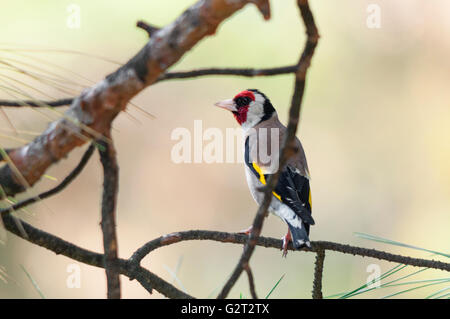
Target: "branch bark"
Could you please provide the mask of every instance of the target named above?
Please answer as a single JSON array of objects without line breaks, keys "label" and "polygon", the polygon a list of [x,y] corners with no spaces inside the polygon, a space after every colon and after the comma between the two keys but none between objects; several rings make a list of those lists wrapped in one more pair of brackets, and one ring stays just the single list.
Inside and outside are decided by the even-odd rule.
[{"label": "branch bark", "polygon": [[72,104],[74,98],[67,98],[63,99],[56,100],[50,101],[32,100],[16,101],[18,100],[11,101],[13,100],[0,100],[0,106],[5,107],[25,107],[23,106],[32,107],[53,107],[66,106]]},{"label": "branch bark", "polygon": [[[418,267],[423,267],[437,269],[446,271],[450,271],[450,263],[445,263],[440,261],[415,258],[393,254],[378,250],[359,247],[328,241],[311,241],[311,248],[304,248],[300,250],[294,250],[291,242],[287,248],[292,251],[317,253],[322,250],[328,250],[347,254],[373,258]],[[138,265],[144,257],[156,249],[184,241],[199,240],[210,240],[224,243],[241,244],[246,244],[250,236],[238,233],[232,233],[204,230],[190,230],[184,231],[176,232],[159,237],[148,242],[135,251],[129,259],[131,265]],[[257,237],[255,245],[267,248],[282,249],[283,240],[267,237]]]},{"label": "branch bark", "polygon": [[248,277],[250,292],[253,299],[258,299],[255,286],[253,274],[249,265],[247,263],[245,266],[244,264],[244,269],[246,272]]},{"label": "branch bark", "polygon": [[323,270],[325,255],[325,251],[322,249],[318,249],[316,255],[315,268],[313,285],[312,298],[315,299],[323,299],[322,290],[322,284]]},{"label": "branch bark", "polygon": [[119,168],[117,162],[116,153],[112,143],[106,143],[102,141],[98,143],[102,146],[99,150],[101,162],[103,167],[104,177],[102,204],[102,218],[101,225],[103,236],[103,240],[105,260],[104,259],[107,281],[107,295],[108,299],[120,299],[121,294],[120,289],[120,281],[119,272],[116,268],[116,261],[118,257],[118,245],[116,231],[116,225],[115,221],[116,217],[116,211],[118,187],[119,175],[118,177]]}]

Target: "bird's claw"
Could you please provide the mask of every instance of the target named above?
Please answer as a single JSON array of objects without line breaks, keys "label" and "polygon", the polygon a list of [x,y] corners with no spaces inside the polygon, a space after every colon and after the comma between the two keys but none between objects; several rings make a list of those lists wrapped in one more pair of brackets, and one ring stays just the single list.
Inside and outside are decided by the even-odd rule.
[{"label": "bird's claw", "polygon": [[282,237],[283,242],[282,251],[282,257],[287,257],[288,247],[288,241],[286,240],[286,236]]},{"label": "bird's claw", "polygon": [[287,233],[284,237],[282,237],[283,242],[282,249],[282,257],[287,257],[288,250],[288,246],[289,242],[290,241],[292,240],[291,235],[289,229]]}]

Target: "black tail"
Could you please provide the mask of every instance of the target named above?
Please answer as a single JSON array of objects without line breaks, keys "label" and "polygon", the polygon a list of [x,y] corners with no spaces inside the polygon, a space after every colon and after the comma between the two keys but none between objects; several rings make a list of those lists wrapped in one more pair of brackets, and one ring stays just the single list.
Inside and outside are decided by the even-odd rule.
[{"label": "black tail", "polygon": [[293,225],[287,221],[286,221],[289,227],[290,233],[291,231],[292,242],[295,249],[299,249],[305,247],[311,247],[311,246],[308,234],[309,232],[306,228],[304,223],[302,221],[298,227]]}]

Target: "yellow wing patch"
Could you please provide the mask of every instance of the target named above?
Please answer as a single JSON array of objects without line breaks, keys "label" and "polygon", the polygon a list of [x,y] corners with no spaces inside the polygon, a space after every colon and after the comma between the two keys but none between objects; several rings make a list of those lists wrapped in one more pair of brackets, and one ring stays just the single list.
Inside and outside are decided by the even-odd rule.
[{"label": "yellow wing patch", "polygon": [[312,208],[312,202],[311,193],[311,189],[309,192],[309,196],[308,200],[310,205],[311,210]]},{"label": "yellow wing patch", "polygon": [[255,170],[259,175],[259,179],[261,182],[261,183],[265,185],[266,183],[265,177],[263,173],[262,172],[261,168],[254,162],[252,163],[254,170],[255,168]]},{"label": "yellow wing patch", "polygon": [[[265,185],[266,185],[266,182],[265,177],[263,173],[261,168],[254,162],[252,162],[252,165],[255,170],[259,175],[259,179],[262,184]],[[273,190],[273,195],[279,200],[281,201],[281,196],[274,191]]]}]

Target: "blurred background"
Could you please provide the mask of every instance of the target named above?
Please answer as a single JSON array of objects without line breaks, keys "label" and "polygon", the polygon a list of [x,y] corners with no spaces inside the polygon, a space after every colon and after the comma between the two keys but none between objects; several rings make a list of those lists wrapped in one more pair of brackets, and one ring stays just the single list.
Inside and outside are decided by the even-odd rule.
[{"label": "blurred background", "polygon": [[[353,234],[360,232],[446,253],[450,252],[450,89],[450,2],[443,0],[422,1],[418,0],[376,1],[347,0],[343,1],[310,1],[321,37],[309,72],[298,134],[307,154],[312,180],[313,214],[317,224],[311,228],[311,239],[333,241],[431,259],[429,253],[361,239]],[[202,120],[203,128],[235,128],[237,124],[231,115],[212,106],[216,101],[231,97],[245,88],[257,88],[270,97],[282,121],[286,122],[293,86],[292,75],[261,78],[217,77],[171,81],[154,85],[143,91],[114,123],[114,134],[120,167],[120,183],[117,224],[120,257],[127,258],[142,244],[161,235],[181,230],[204,229],[234,232],[250,226],[257,209],[247,187],[242,164],[175,164],[171,159],[172,131],[180,126],[193,132],[194,120]],[[42,98],[47,100],[76,95],[111,72],[135,54],[147,42],[147,34],[134,26],[141,19],[158,26],[165,26],[192,4],[194,0],[138,1],[61,1],[1,0],[0,41],[0,99]],[[216,35],[203,40],[171,70],[188,70],[203,67],[265,67],[289,65],[297,62],[305,39],[295,0],[271,0],[272,19],[266,22],[254,6],[248,5],[220,26]],[[103,298],[107,295],[104,270],[76,263],[0,230],[0,276],[0,298],[40,298],[38,292],[25,273],[30,275],[46,298]],[[96,154],[82,174],[65,191],[18,214],[34,225],[83,247],[97,251],[103,250],[100,226],[101,167]],[[204,241],[178,243],[154,252],[141,263],[160,276],[196,297],[214,297],[230,274],[242,251],[242,246]],[[285,260],[277,250],[258,247],[251,261],[259,296],[264,297],[284,274],[270,298],[309,298],[312,287],[314,254],[289,252]],[[371,259],[327,252],[323,282],[324,296],[352,290],[367,282],[369,264],[377,264],[383,273],[396,265]],[[60,116],[63,110],[3,109],[6,114],[0,114],[0,145],[5,148],[23,145]],[[39,193],[56,185],[77,163],[85,149],[85,145],[50,169],[47,177],[20,198]],[[122,277],[123,298],[162,298],[156,291],[151,296],[136,282]],[[263,235],[280,238],[285,234],[286,225],[271,215],[265,222]],[[368,28],[368,4],[376,4],[380,7],[381,28]],[[422,298],[447,286],[440,284],[414,290],[397,297]],[[67,288],[68,271],[78,264],[81,270],[81,288]],[[247,278],[243,274],[229,296],[249,298]],[[414,276],[416,281],[448,277],[448,273],[429,270]],[[377,298],[399,291],[399,287],[378,289],[358,297]],[[407,267],[400,275],[406,275],[418,269]]]}]

